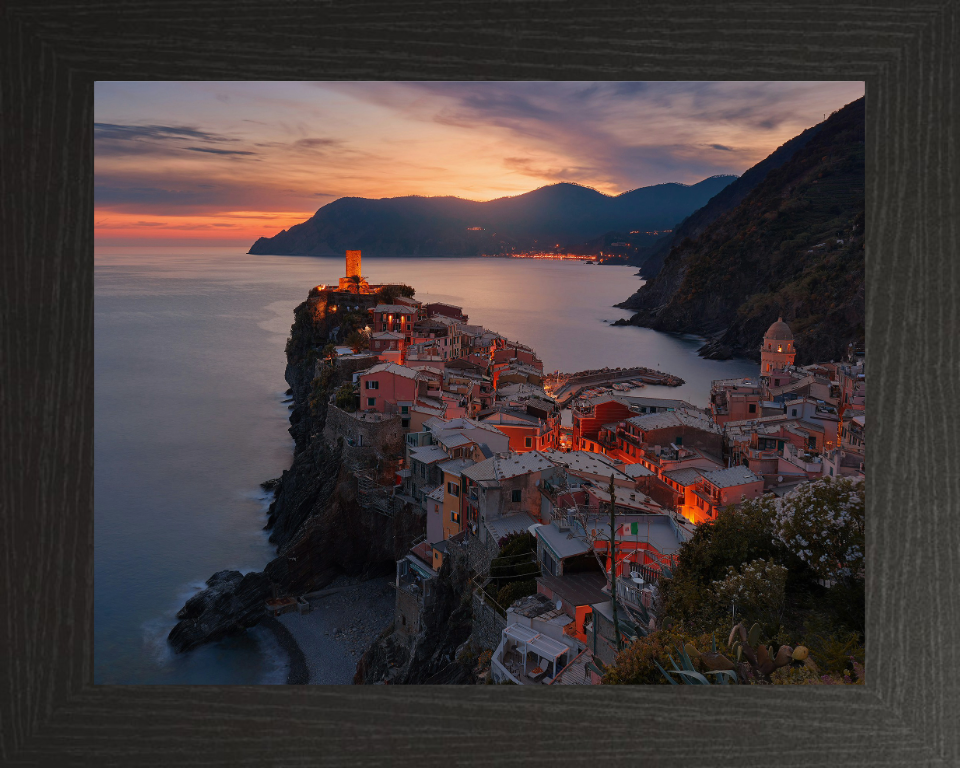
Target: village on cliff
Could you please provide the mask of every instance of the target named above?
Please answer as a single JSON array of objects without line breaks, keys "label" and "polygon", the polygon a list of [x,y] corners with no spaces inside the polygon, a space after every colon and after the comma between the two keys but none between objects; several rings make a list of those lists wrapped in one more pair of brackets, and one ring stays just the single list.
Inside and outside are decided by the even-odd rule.
[{"label": "village on cliff", "polygon": [[[865,375],[863,349],[850,348],[846,360],[795,367],[794,335],[782,319],[772,324],[763,337],[756,377],[713,381],[705,410],[682,400],[638,395],[643,385],[680,385],[677,377],[640,367],[550,374],[531,347],[469,322],[463,308],[441,303],[422,303],[397,286],[370,285],[360,272],[360,251],[347,251],[347,274],[337,286],[317,286],[307,300],[329,317],[358,312],[369,318],[366,328],[347,339],[333,320],[332,343],[316,361],[317,372],[334,365],[353,379],[328,398],[325,435],[341,443],[345,465],[353,469],[360,506],[389,517],[405,506],[421,510],[424,530],[396,564],[393,644],[414,643],[435,600],[439,575],[447,559],[469,574],[473,615],[472,641],[488,650],[483,676],[493,682],[523,684],[597,684],[625,638],[645,634],[663,618],[656,615],[657,583],[674,568],[681,545],[732,507],[769,494],[782,499],[823,478],[863,479],[865,456]],[[276,600],[274,612],[295,608]]]}]

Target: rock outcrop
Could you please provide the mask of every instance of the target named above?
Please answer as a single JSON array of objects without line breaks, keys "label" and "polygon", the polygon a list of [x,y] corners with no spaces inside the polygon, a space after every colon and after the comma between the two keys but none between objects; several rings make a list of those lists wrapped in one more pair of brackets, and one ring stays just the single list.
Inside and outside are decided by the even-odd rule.
[{"label": "rock outcrop", "polygon": [[220,571],[206,581],[207,588],[190,598],[176,616],[180,620],[171,632],[168,639],[176,652],[186,651],[202,642],[216,640],[258,624],[264,613],[263,602],[270,597],[270,580],[264,573],[249,573],[245,576],[238,571]]},{"label": "rock outcrop", "polygon": [[295,319],[287,345],[286,377],[293,403],[289,431],[295,442],[293,464],[277,481],[267,481],[275,492],[266,524],[278,554],[262,571],[242,575],[235,571],[222,571],[210,577],[204,590],[190,598],[177,615],[179,621],[167,638],[177,653],[243,631],[267,617],[265,601],[275,596],[296,595],[323,588],[338,575],[373,576],[392,570],[396,560],[426,528],[422,510],[406,505],[387,515],[359,504],[354,468],[344,461],[342,440],[324,438],[329,396],[344,381],[350,380],[353,370],[346,362],[336,367],[318,363],[317,348],[325,345],[330,328],[322,303],[317,301],[316,291],[311,291],[311,297],[295,309]]}]

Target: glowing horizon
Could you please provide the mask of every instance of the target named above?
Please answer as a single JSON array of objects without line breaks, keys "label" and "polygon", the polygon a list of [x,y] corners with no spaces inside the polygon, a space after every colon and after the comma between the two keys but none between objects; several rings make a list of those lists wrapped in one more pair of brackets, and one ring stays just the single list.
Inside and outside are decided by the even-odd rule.
[{"label": "glowing horizon", "polygon": [[480,201],[512,196],[565,180],[611,195],[666,182],[692,184],[717,174],[739,175],[806,128],[864,94],[863,82],[574,83],[482,82],[236,83],[156,83],[100,82],[95,87],[95,234],[98,244],[204,244],[247,245],[309,218],[322,206],[340,197],[453,196]]}]

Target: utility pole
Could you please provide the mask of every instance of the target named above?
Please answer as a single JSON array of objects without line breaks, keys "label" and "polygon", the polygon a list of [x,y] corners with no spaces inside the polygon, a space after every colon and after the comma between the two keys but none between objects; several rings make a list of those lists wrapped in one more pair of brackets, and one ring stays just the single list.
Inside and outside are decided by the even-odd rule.
[{"label": "utility pole", "polygon": [[621,639],[618,621],[617,608],[616,560],[616,539],[615,516],[615,488],[614,475],[611,474],[609,487],[610,499],[610,540],[611,562],[611,594],[612,612],[615,635],[615,645],[618,652],[621,650]]}]

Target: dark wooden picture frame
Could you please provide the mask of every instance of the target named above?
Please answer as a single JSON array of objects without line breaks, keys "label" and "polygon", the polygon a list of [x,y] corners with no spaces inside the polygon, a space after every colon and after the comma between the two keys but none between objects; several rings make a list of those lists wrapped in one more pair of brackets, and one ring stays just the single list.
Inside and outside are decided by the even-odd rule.
[{"label": "dark wooden picture frame", "polygon": [[[607,4],[462,2],[419,5],[401,2],[219,2],[33,3],[11,0],[0,7],[0,152],[0,230],[4,251],[0,304],[0,433],[3,449],[0,520],[0,765],[25,766],[487,765],[806,766],[943,766],[960,764],[960,540],[958,441],[951,420],[960,381],[960,4],[953,0],[775,3],[611,3]],[[93,83],[99,79],[308,79],[864,80],[867,106],[868,345],[871,373],[871,454],[868,482],[867,683],[866,687],[721,687],[525,688],[149,687],[93,686]]]}]

